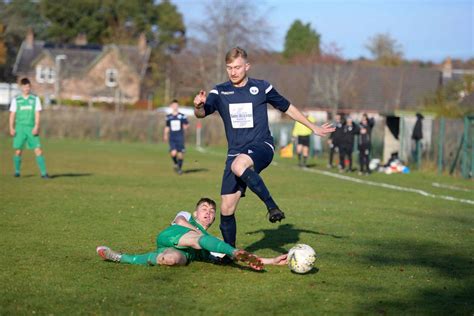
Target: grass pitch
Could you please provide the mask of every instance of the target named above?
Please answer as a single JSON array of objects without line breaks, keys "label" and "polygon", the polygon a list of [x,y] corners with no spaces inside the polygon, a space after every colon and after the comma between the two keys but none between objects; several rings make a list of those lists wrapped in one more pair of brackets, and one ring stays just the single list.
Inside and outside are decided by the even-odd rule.
[{"label": "grass pitch", "polygon": [[[0,314],[154,314],[167,315],[208,314],[262,315],[367,314],[473,314],[474,307],[474,205],[430,197],[347,181],[296,168],[294,160],[275,159],[275,163],[261,174],[277,202],[286,213],[287,219],[281,224],[269,224],[264,206],[251,191],[240,203],[238,213],[238,245],[262,256],[274,256],[289,249],[296,243],[310,244],[318,253],[317,268],[307,275],[292,274],[287,267],[268,266],[264,274],[234,267],[195,262],[186,267],[145,267],[102,262],[95,252],[96,245],[104,245],[130,253],[146,252],[154,248],[155,234],[168,225],[178,210],[191,210],[199,197],[208,196],[219,202],[220,185],[226,150],[211,148],[205,154],[188,147],[183,176],[174,174],[165,145],[108,143],[62,140],[44,140],[46,161],[51,180],[40,180],[31,150],[24,153],[22,178],[12,178],[10,140],[1,139],[0,242]],[[474,185],[472,181],[418,172],[407,175],[391,175],[375,174],[368,177],[349,175],[356,178],[418,189],[434,194],[474,200]],[[433,181],[463,190],[448,189],[432,186]],[[217,220],[210,232],[220,236]],[[319,160],[313,170],[325,165],[325,161]]]}]

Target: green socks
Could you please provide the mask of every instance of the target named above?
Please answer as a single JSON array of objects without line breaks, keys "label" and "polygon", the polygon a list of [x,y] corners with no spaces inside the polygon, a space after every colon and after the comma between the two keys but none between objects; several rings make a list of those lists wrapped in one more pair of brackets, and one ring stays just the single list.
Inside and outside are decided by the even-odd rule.
[{"label": "green socks", "polygon": [[20,174],[21,164],[21,158],[22,160],[21,156],[15,155],[13,157],[14,166],[15,170],[15,174]]},{"label": "green socks", "polygon": [[36,161],[39,167],[41,175],[43,176],[47,174],[45,162],[44,156],[42,155],[38,156],[36,156]]},{"label": "green socks", "polygon": [[199,244],[202,248],[211,252],[215,252],[222,253],[226,254],[232,258],[233,254],[237,249],[233,247],[221,240],[213,236],[209,235],[203,235],[199,240]]},{"label": "green socks", "polygon": [[157,259],[158,253],[156,252],[150,252],[150,253],[135,255],[126,254],[122,254],[121,258],[120,263],[125,263],[139,265],[157,265]]}]

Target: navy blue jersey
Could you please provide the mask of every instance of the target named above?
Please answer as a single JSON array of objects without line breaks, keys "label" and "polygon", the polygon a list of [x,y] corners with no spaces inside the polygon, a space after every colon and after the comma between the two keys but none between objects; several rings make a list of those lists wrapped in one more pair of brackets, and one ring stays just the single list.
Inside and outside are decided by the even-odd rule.
[{"label": "navy blue jersey", "polygon": [[166,117],[166,126],[169,127],[170,132],[169,137],[170,143],[171,141],[178,142],[184,142],[184,125],[185,125],[189,124],[186,115],[185,115],[181,113],[176,114],[178,115],[168,114]]},{"label": "navy blue jersey", "polygon": [[262,141],[267,142],[273,145],[273,139],[269,129],[267,109],[267,103],[285,113],[290,105],[289,101],[279,94],[273,86],[266,81],[249,78],[245,86],[241,87],[236,87],[229,81],[218,85],[210,91],[204,106],[206,116],[218,111],[223,121],[228,143],[228,154],[235,154],[240,153],[241,149],[250,143]]}]

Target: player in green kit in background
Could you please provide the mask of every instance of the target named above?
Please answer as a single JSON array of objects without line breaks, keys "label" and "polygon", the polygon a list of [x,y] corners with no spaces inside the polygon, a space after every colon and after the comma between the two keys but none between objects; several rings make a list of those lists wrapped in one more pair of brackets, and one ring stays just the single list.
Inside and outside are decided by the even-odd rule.
[{"label": "player in green kit in background", "polygon": [[22,78],[20,83],[22,94],[13,99],[10,106],[10,112],[9,123],[10,135],[13,136],[13,146],[15,153],[13,158],[15,171],[14,176],[19,178],[20,174],[22,153],[25,143],[28,149],[33,149],[36,156],[36,161],[39,167],[42,179],[49,179],[46,169],[45,161],[41,147],[39,136],[40,120],[40,112],[42,108],[40,99],[36,95],[30,94],[31,88],[31,84],[28,78]]}]

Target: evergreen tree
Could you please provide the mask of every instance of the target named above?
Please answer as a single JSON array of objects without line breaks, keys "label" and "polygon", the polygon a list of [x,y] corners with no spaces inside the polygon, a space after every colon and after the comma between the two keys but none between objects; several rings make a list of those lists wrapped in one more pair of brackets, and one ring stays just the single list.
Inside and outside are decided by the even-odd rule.
[{"label": "evergreen tree", "polygon": [[317,33],[313,28],[312,30],[310,23],[304,24],[299,20],[295,20],[289,29],[286,35],[285,40],[283,55],[285,58],[290,59],[297,56],[306,56],[315,54],[318,55],[320,54],[320,41],[321,35]]}]

